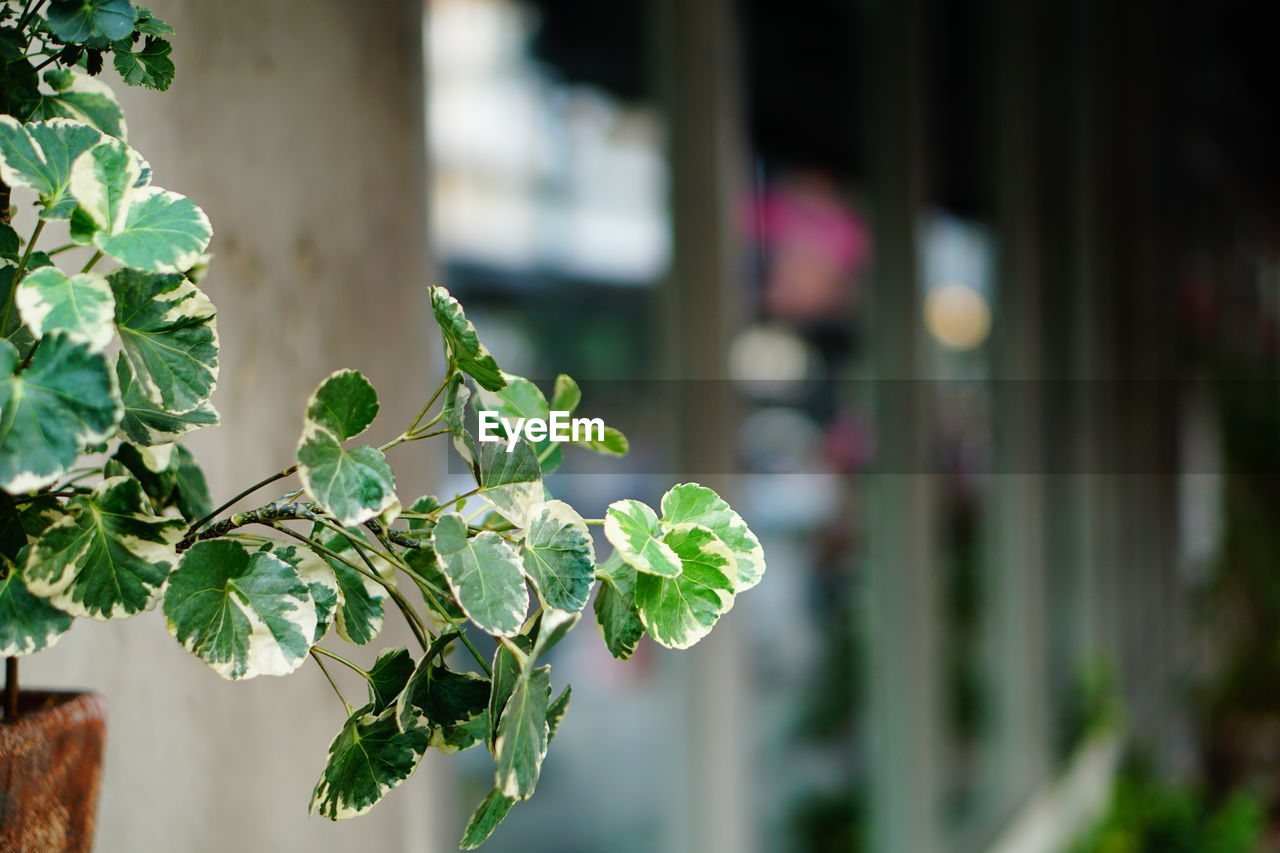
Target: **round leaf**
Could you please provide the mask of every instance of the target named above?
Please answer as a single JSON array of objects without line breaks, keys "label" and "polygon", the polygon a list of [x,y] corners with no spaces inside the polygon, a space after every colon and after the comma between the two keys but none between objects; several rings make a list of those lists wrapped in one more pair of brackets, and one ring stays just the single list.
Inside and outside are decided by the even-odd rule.
[{"label": "round leaf", "polygon": [[623,500],[612,503],[607,509],[604,527],[606,537],[626,563],[642,573],[673,577],[681,572],[681,564],[675,553],[659,539],[660,528],[657,516],[652,509],[640,501],[632,500]]},{"label": "round leaf", "polygon": [[589,530],[579,514],[563,501],[553,500],[537,505],[531,513],[522,550],[525,572],[533,582],[545,606],[564,611],[579,611],[586,605],[594,577],[595,558],[593,542]]},{"label": "round leaf", "polygon": [[736,566],[726,573],[734,585],[735,592],[741,592],[758,584],[766,570],[762,545],[743,519],[713,490],[695,483],[675,485],[664,496],[661,503],[664,526],[692,523],[708,528],[729,547],[735,556]]},{"label": "round leaf", "polygon": [[81,122],[64,119],[51,119],[24,125],[6,115],[0,117],[0,178],[9,185],[27,187],[37,192],[43,206],[40,218],[51,220],[67,220],[76,208],[76,200],[71,185],[75,163],[107,138],[100,131]]},{"label": "round leaf", "polygon": [[333,820],[348,819],[367,812],[390,791],[412,775],[428,746],[425,728],[414,727],[402,732],[397,725],[393,708],[378,715],[371,714],[372,706],[366,706],[351,716],[330,746],[328,760],[312,795],[311,810]]},{"label": "round leaf", "polygon": [[306,419],[307,423],[325,429],[342,441],[348,440],[362,433],[374,420],[379,410],[379,405],[376,390],[366,377],[358,371],[346,369],[336,372],[325,379],[308,400]]},{"label": "round leaf", "polygon": [[688,648],[710,632],[715,623],[732,604],[734,587],[724,572],[733,570],[734,554],[709,529],[694,525],[681,525],[667,534],[663,541],[679,556],[683,570],[676,578],[638,573],[635,582],[635,598],[638,615],[647,632],[661,645],[675,649]]},{"label": "round leaf", "polygon": [[52,330],[63,330],[70,340],[86,344],[94,352],[101,352],[114,338],[115,303],[111,287],[103,276],[92,273],[81,273],[69,277],[56,267],[49,266],[34,270],[26,274],[17,288],[16,303],[24,322],[38,338]]},{"label": "round leaf", "polygon": [[448,513],[439,518],[433,533],[435,549],[442,562],[442,568],[457,601],[472,622],[488,633],[500,636],[510,636],[519,631],[528,608],[528,596],[519,558],[510,545],[494,532],[483,532],[469,539],[466,521],[458,513]]}]

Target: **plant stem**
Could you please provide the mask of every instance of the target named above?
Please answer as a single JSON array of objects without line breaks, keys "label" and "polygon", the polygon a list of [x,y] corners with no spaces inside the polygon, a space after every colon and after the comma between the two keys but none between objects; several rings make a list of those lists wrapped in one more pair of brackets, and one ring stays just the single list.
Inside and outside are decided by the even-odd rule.
[{"label": "plant stem", "polygon": [[19,285],[28,265],[35,246],[46,224],[46,220],[38,219],[37,223],[23,253],[11,279],[12,285],[2,312],[0,312],[0,327],[7,325],[9,315],[13,307]]},{"label": "plant stem", "polygon": [[418,415],[410,426],[405,432],[405,435],[409,435],[415,431],[432,406],[447,387],[454,372],[454,366],[451,358],[448,363],[444,378]]},{"label": "plant stem", "polygon": [[19,662],[16,656],[6,657],[5,705],[4,710],[4,720],[11,722],[18,718],[19,708]]},{"label": "plant stem", "polygon": [[353,712],[352,706],[348,702],[317,652],[318,647],[311,648],[311,655],[318,665],[334,691],[342,703],[346,712],[347,717],[351,716]]},{"label": "plant stem", "polygon": [[244,490],[215,509],[204,517],[195,522],[188,528],[187,537],[191,536],[200,528],[212,520],[219,514],[245,497],[262,488],[272,483],[289,476],[297,471],[298,466],[296,464],[286,469],[270,476]]},{"label": "plant stem", "polygon": [[479,493],[482,489],[478,487],[470,491],[456,496],[455,498],[436,508],[433,513],[437,515],[446,508],[454,504],[464,500]]},{"label": "plant stem", "polygon": [[313,646],[312,650],[341,663],[361,675],[367,680],[370,678],[369,672],[348,659],[323,647]]},{"label": "plant stem", "polygon": [[603,525],[606,521],[603,519],[583,519],[583,522],[588,525]]},{"label": "plant stem", "polygon": [[101,260],[104,255],[103,251],[97,251],[89,260],[82,269],[80,273],[87,273]]},{"label": "plant stem", "polygon": [[362,575],[368,577],[383,586],[401,611],[420,645],[425,650],[428,646],[426,635],[427,629],[425,623],[399,591],[389,582],[379,576],[374,572],[370,572],[314,540],[282,525],[267,521],[258,522],[298,540],[324,555],[341,562]]}]

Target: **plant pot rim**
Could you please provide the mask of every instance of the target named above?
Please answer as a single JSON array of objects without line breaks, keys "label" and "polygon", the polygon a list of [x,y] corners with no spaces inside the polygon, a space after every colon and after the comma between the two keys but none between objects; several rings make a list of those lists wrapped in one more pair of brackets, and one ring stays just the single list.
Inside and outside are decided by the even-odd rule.
[{"label": "plant pot rim", "polygon": [[21,739],[44,727],[51,719],[58,718],[68,721],[76,721],[86,719],[106,719],[106,697],[94,691],[56,690],[21,690],[19,694],[19,716],[14,720],[0,720],[0,753],[6,752],[14,739]]}]

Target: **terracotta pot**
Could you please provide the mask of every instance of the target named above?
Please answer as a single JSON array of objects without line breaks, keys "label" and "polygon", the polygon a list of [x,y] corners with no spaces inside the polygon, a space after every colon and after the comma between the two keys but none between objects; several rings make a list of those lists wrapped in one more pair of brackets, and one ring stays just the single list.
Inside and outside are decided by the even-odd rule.
[{"label": "terracotta pot", "polygon": [[42,692],[23,692],[20,698],[20,715],[14,722],[0,722],[0,851],[7,853],[52,853],[56,851],[91,851],[93,844],[94,822],[104,744],[106,700],[98,694]]}]

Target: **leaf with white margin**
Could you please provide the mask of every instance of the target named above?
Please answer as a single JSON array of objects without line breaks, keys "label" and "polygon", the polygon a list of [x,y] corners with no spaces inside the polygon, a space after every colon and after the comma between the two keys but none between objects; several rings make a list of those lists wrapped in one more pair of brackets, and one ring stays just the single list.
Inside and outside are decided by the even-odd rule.
[{"label": "leaf with white margin", "polygon": [[575,442],[580,446],[591,450],[599,454],[621,457],[627,455],[630,449],[629,441],[621,431],[614,427],[605,425],[600,438],[585,439]]},{"label": "leaf with white margin", "polygon": [[50,526],[30,548],[24,572],[28,590],[74,616],[88,616],[97,620],[124,618],[152,607],[178,559],[173,547],[181,537],[184,526],[182,520],[155,516],[136,478],[120,476],[106,479],[89,495],[74,496],[68,503],[68,514]]},{"label": "leaf with white margin", "polygon": [[567,712],[572,693],[572,687],[567,685],[560,696],[552,702],[548,709],[548,741],[554,738],[559,726]]},{"label": "leaf with white margin", "polygon": [[0,117],[0,178],[9,185],[29,188],[37,193],[43,207],[39,217],[48,220],[68,220],[77,206],[77,198],[71,186],[76,161],[108,138],[101,131],[81,122],[58,118],[23,124],[6,115]]},{"label": "leaf with white margin", "polygon": [[635,603],[635,587],[637,572],[622,560],[616,550],[596,574],[602,580],[594,602],[594,611],[597,623],[607,648],[613,657],[627,661],[635,651],[644,633],[644,627],[639,618]]},{"label": "leaf with white margin", "polygon": [[516,801],[503,796],[496,788],[480,803],[468,821],[462,838],[459,843],[460,849],[467,850],[476,849],[486,841],[507,815]]},{"label": "leaf with white margin", "polygon": [[544,609],[538,618],[537,627],[537,633],[532,650],[528,655],[531,662],[540,659],[562,640],[581,618],[581,613],[554,609]]},{"label": "leaf with white margin", "polygon": [[697,525],[682,523],[667,533],[664,540],[682,560],[683,570],[679,576],[671,578],[639,573],[635,583],[635,598],[638,615],[648,634],[665,647],[675,649],[688,648],[707,635],[720,617],[733,605],[733,585],[725,573],[732,570],[735,562],[733,553],[710,529]]},{"label": "leaf with white margin", "polygon": [[678,484],[667,491],[661,502],[664,526],[692,523],[707,527],[729,547],[736,557],[736,570],[727,573],[734,586],[734,591],[739,593],[755,586],[762,578],[766,569],[763,549],[759,541],[743,519],[713,490],[695,483]]},{"label": "leaf with white margin", "polygon": [[289,563],[267,550],[250,551],[240,542],[225,539],[199,542],[186,551],[165,592],[163,608],[169,630],[182,646],[195,654],[226,680],[239,680],[264,675],[287,676],[306,661],[316,629],[316,611],[307,585]]},{"label": "leaf with white margin", "polygon": [[456,367],[471,376],[484,390],[495,391],[504,387],[506,383],[501,371],[488,349],[479,341],[474,325],[468,320],[459,302],[442,286],[432,286],[431,293],[433,313],[441,329],[451,357]]},{"label": "leaf with white margin", "polygon": [[428,659],[418,667],[405,690],[397,710],[401,727],[406,729],[409,719],[427,727],[430,733],[430,746],[446,753],[458,752],[469,748],[483,739],[487,725],[487,707],[490,691],[489,680],[473,673],[454,672],[442,663]]},{"label": "leaf with white margin", "polygon": [[17,657],[41,651],[54,645],[73,624],[73,617],[51,605],[46,599],[32,595],[24,584],[22,571],[18,566],[10,564],[4,577],[0,577],[0,656]]},{"label": "leaf with white margin", "polygon": [[571,414],[576,410],[581,401],[582,395],[580,388],[576,382],[568,374],[559,374],[555,379],[551,408],[557,411],[564,411]]},{"label": "leaf with white margin", "polygon": [[0,489],[15,494],[31,491],[53,483],[74,463],[83,449],[111,437],[122,414],[106,358],[56,332],[47,335],[28,367],[19,373],[19,354],[11,343],[0,340]]},{"label": "leaf with white margin", "polygon": [[307,493],[330,513],[344,526],[353,527],[400,505],[395,492],[394,473],[382,452],[368,445],[346,450],[337,438],[324,429],[312,429],[309,424],[297,449],[300,478]]},{"label": "leaf with white margin", "polygon": [[218,414],[210,402],[206,401],[190,411],[179,414],[172,414],[150,400],[136,381],[126,355],[122,352],[117,354],[116,367],[117,383],[124,410],[124,416],[120,425],[121,431],[128,442],[141,447],[171,443],[197,429],[218,425],[220,421]]},{"label": "leaf with white margin", "polygon": [[[478,411],[485,410],[494,411],[507,420],[532,419],[548,420],[550,412],[550,407],[542,391],[531,381],[522,377],[502,372],[507,386],[497,391],[481,390],[476,399],[475,405]],[[563,463],[563,454],[558,442],[546,437],[540,440],[530,442],[544,474],[553,472]]]},{"label": "leaf with white margin", "polygon": [[518,555],[508,543],[495,533],[483,532],[468,539],[468,525],[458,513],[447,513],[438,519],[433,534],[435,551],[441,560],[443,572],[457,601],[472,622],[486,632],[498,636],[511,636],[519,631],[528,608],[528,594]]},{"label": "leaf with white margin", "polygon": [[624,561],[641,573],[671,577],[679,575],[681,571],[681,563],[676,554],[660,539],[661,533],[658,518],[652,509],[640,501],[628,499],[614,502],[607,508],[604,527],[606,537]]},{"label": "leaf with white margin", "polygon": [[490,727],[486,735],[486,741],[492,753],[497,735],[497,727],[507,702],[515,688],[520,673],[528,668],[530,655],[533,650],[533,641],[527,636],[519,633],[507,641],[499,642],[496,646],[491,667],[491,688],[489,700],[488,715]]},{"label": "leaf with white margin", "polygon": [[550,665],[523,669],[518,676],[513,690],[503,709],[494,746],[495,764],[495,787],[503,796],[516,800],[528,799],[534,793],[549,740],[548,714],[551,694]]},{"label": "leaf with white margin", "polygon": [[344,441],[355,437],[365,431],[375,418],[379,410],[379,403],[376,391],[371,382],[360,372],[352,369],[344,369],[335,372],[322,381],[307,402],[306,422],[328,431],[339,439]]},{"label": "leaf with white margin", "polygon": [[368,673],[367,681],[373,713],[377,714],[396,703],[398,698],[405,689],[415,670],[415,663],[407,648],[401,647],[394,647],[381,650]]},{"label": "leaf with white margin", "polygon": [[123,111],[109,86],[94,78],[65,68],[55,67],[45,72],[44,80],[54,90],[53,94],[43,94],[35,106],[31,118],[35,120],[41,119],[66,118],[87,124],[104,133],[122,140],[127,140],[127,125]]},{"label": "leaf with white margin", "polygon": [[473,472],[482,496],[504,517],[518,527],[527,527],[532,509],[544,500],[545,492],[541,478],[541,470],[534,450],[527,442],[520,440],[510,453],[505,448],[505,444],[494,442],[481,442],[474,456]]},{"label": "leaf with white margin", "polygon": [[301,580],[308,588],[316,614],[316,624],[312,644],[318,643],[327,633],[335,619],[340,601],[340,589],[336,575],[328,563],[311,549],[298,545],[275,542],[263,546],[261,550],[267,550],[293,567]]},{"label": "leaf with white margin", "polygon": [[182,273],[197,263],[206,250],[212,236],[212,229],[205,213],[192,202],[180,194],[143,184],[144,163],[128,145],[117,139],[106,137],[98,145],[77,157],[71,172],[69,188],[89,221],[78,223],[77,234],[91,223],[93,245],[126,267],[154,273]]},{"label": "leaf with white margin", "polygon": [[390,708],[377,715],[371,713],[372,706],[365,706],[352,714],[329,747],[328,760],[312,795],[310,810],[332,820],[350,819],[367,812],[390,791],[412,775],[428,746],[428,735],[425,727],[414,727],[402,732],[397,726],[394,708]]},{"label": "leaf with white margin", "polygon": [[158,275],[121,268],[108,277],[116,302],[116,321],[125,354],[139,386],[147,398],[171,414],[182,414],[198,408],[208,401],[216,384],[219,370],[216,310],[206,295],[181,275]]},{"label": "leaf with white margin", "polygon": [[[388,595],[386,588],[376,580],[327,555],[321,555],[335,576],[339,592],[339,600],[336,618],[337,633],[344,639],[356,645],[367,645],[382,631],[385,615],[384,602]],[[350,541],[338,533],[326,541],[317,536],[314,530],[311,538],[319,540],[327,549],[363,567],[363,562]],[[390,582],[394,569],[380,557],[370,555],[369,559],[376,574]]]},{"label": "leaf with white margin", "polygon": [[553,500],[536,505],[531,513],[522,547],[523,566],[545,606],[564,611],[580,611],[587,603],[594,579],[595,557],[593,541],[585,522],[573,508],[563,501]]},{"label": "leaf with white margin", "polygon": [[114,338],[115,302],[111,287],[103,276],[93,273],[81,273],[70,276],[53,266],[33,270],[24,276],[16,290],[16,304],[24,322],[38,338],[52,330],[63,330],[70,340],[85,343],[94,352],[101,352]]}]

